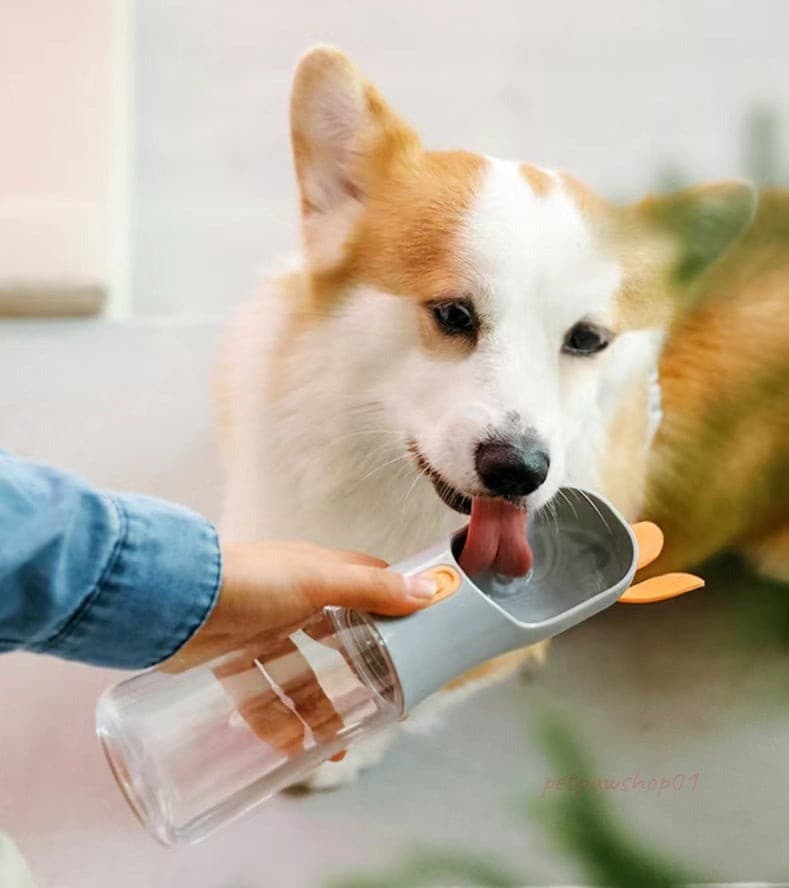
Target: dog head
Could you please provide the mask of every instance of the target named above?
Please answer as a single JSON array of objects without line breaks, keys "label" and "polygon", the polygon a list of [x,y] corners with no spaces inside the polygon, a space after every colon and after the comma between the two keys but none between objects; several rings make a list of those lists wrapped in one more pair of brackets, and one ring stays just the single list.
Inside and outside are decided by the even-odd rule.
[{"label": "dog head", "polygon": [[293,150],[299,184],[312,307],[316,316],[340,319],[331,332],[359,376],[445,503],[466,512],[475,497],[499,497],[523,507],[539,507],[574,476],[574,463],[608,417],[608,406],[645,355],[655,355],[654,343],[672,319],[695,280],[732,242],[753,217],[753,190],[741,181],[711,184],[626,207],[615,207],[569,176],[525,164],[497,160],[465,152],[425,151],[416,133],[393,112],[344,55],[321,46],[304,56],[296,72],[291,109]]}]

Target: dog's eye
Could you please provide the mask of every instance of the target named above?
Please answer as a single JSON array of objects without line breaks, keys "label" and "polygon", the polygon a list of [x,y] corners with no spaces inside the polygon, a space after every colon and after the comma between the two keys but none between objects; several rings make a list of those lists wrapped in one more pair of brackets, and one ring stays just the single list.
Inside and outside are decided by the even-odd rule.
[{"label": "dog's eye", "polygon": [[591,355],[601,351],[607,347],[611,340],[611,333],[588,322],[582,322],[576,324],[566,333],[561,351],[567,354],[579,356]]},{"label": "dog's eye", "polygon": [[473,306],[466,300],[454,300],[434,303],[429,307],[438,327],[444,332],[450,335],[460,335],[471,336],[475,334],[478,326],[477,318]]}]

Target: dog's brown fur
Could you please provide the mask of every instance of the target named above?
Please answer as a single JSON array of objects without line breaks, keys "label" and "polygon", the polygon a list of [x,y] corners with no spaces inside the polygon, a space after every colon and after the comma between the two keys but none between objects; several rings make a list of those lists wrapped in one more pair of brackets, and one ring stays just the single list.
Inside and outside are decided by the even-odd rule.
[{"label": "dog's brown fur", "polygon": [[757,568],[789,582],[789,189],[763,192],[757,214],[749,229],[705,275],[691,293],[695,307],[679,317],[672,328],[659,366],[665,414],[648,462],[644,517],[657,521],[667,534],[663,556],[649,569],[653,573],[696,565],[724,548],[737,547],[751,554]]}]

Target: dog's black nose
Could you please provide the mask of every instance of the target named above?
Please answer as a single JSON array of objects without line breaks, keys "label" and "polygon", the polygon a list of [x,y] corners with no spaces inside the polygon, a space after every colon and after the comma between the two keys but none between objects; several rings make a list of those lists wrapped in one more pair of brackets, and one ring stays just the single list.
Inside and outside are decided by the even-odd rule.
[{"label": "dog's black nose", "polygon": [[482,442],[477,449],[475,459],[476,470],[482,482],[490,494],[498,496],[524,496],[533,492],[545,481],[549,470],[550,462],[548,453],[531,437],[517,444],[498,441]]}]

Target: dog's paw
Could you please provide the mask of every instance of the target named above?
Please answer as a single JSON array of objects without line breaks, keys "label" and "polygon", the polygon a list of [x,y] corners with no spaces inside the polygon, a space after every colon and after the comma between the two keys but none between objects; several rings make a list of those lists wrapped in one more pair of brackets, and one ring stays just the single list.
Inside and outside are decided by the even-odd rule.
[{"label": "dog's paw", "polygon": [[288,790],[308,792],[332,790],[351,783],[355,780],[364,768],[352,754],[348,754],[344,759],[338,762],[327,761],[317,767],[300,782],[291,786]]},{"label": "dog's paw", "polygon": [[528,683],[536,679],[547,661],[550,639],[536,643],[525,650],[526,655],[519,667],[519,676],[522,681]]},{"label": "dog's paw", "polygon": [[348,751],[345,757],[339,761],[327,761],[317,767],[298,783],[288,787],[288,791],[299,792],[319,791],[335,789],[353,782],[362,772],[379,763],[396,736],[398,730],[394,728],[385,731],[360,743]]},{"label": "dog's paw", "polygon": [[745,549],[745,554],[753,567],[761,576],[782,583],[789,583],[789,526],[785,526],[769,535],[753,543]]}]

